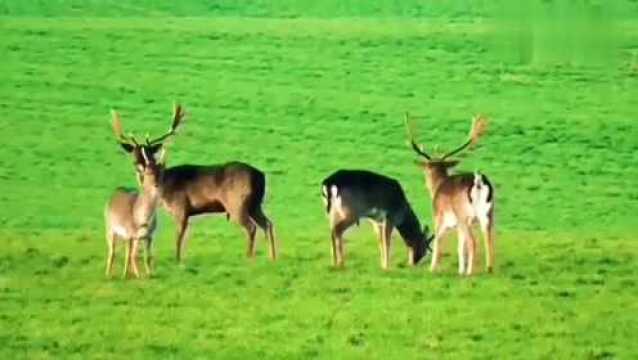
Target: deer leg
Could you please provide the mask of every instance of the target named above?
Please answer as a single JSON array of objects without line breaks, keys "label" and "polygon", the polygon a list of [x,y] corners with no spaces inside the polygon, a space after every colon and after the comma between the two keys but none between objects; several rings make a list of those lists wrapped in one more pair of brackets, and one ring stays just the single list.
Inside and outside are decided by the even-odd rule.
[{"label": "deer leg", "polygon": [[388,271],[390,262],[391,252],[391,238],[393,227],[391,223],[387,220],[385,220],[382,225],[383,235],[382,233],[383,238],[384,254],[384,260],[383,269]]},{"label": "deer leg", "polygon": [[334,232],[331,232],[331,246],[333,262],[333,267],[337,267],[340,261],[339,260],[337,245],[337,240],[335,235]]},{"label": "deer leg", "polygon": [[333,240],[333,244],[335,256],[335,260],[334,267],[344,267],[344,260],[343,237],[342,239],[343,232],[336,229],[334,229],[331,235]]},{"label": "deer leg", "polygon": [[374,221],[371,221],[373,228],[378,239],[378,245],[380,257],[380,265],[382,269],[384,266],[385,252],[385,248],[383,238],[383,232],[381,228],[381,224],[378,223]]},{"label": "deer leg", "polygon": [[180,216],[176,218],[176,223],[178,227],[177,233],[176,248],[176,261],[181,264],[185,245],[186,232],[188,227],[188,216]]},{"label": "deer leg", "polygon": [[152,275],[153,271],[154,271],[155,261],[153,251],[154,253],[153,246],[153,237],[149,238],[149,239],[147,243],[148,259],[148,266],[150,271],[149,276]]},{"label": "deer leg", "polygon": [[274,226],[272,222],[268,220],[268,225],[267,229],[269,240],[269,247],[270,257],[273,261],[277,260],[278,255],[278,251],[276,243],[276,241],[274,233]]},{"label": "deer leg", "polygon": [[146,274],[149,278],[152,274],[152,258],[153,260],[152,251],[152,239],[153,238],[150,237],[146,238],[144,244],[145,244],[144,255],[144,262]]},{"label": "deer leg", "polygon": [[254,221],[250,215],[246,204],[245,203],[234,206],[226,206],[226,209],[234,209],[228,212],[228,215],[231,219],[242,227],[243,227],[246,233],[247,241],[247,245],[246,256],[249,258],[255,258],[255,244],[256,226]]},{"label": "deer leg", "polygon": [[343,267],[345,266],[345,248],[344,243],[345,241],[343,237],[343,232],[339,232],[337,236],[337,240],[338,260],[338,266]]},{"label": "deer leg", "polygon": [[440,261],[441,255],[441,249],[442,243],[448,231],[448,227],[441,226],[437,228],[435,237],[433,241],[432,257],[431,262],[430,271],[434,273],[437,269]]},{"label": "deer leg", "polygon": [[139,278],[138,259],[139,239],[135,239],[130,241],[132,242],[131,248],[131,252],[130,256],[131,266],[133,273],[136,278]]},{"label": "deer leg", "polygon": [[146,240],[144,240],[144,249],[142,250],[143,252],[143,262],[145,269],[146,275],[149,276],[150,274],[150,269],[148,263],[148,248],[146,245]]},{"label": "deer leg", "polygon": [[416,265],[414,261],[414,250],[413,248],[409,246],[407,249],[408,257],[408,265],[412,266]]},{"label": "deer leg", "polygon": [[474,237],[471,229],[468,225],[464,224],[460,224],[461,229],[464,233],[465,240],[467,251],[467,264],[465,270],[465,275],[472,275],[473,273],[475,255],[476,247],[476,241]]},{"label": "deer leg", "polygon": [[330,225],[331,243],[331,247],[333,259],[333,266],[338,267],[341,262],[341,258],[339,252],[339,243],[338,245],[339,240],[335,231],[337,225],[340,220],[340,217],[338,213],[339,212],[335,212],[333,207],[329,213]]},{"label": "deer leg", "polygon": [[248,238],[249,242],[247,252],[247,256],[253,258],[255,257],[256,253],[256,234],[257,228],[253,223],[251,227],[248,231]]},{"label": "deer leg", "polygon": [[252,212],[251,217],[256,224],[261,228],[269,242],[269,255],[272,261],[277,260],[277,252],[276,243],[274,235],[274,226],[270,220],[266,216],[260,206]]},{"label": "deer leg", "polygon": [[122,278],[125,279],[127,278],[129,271],[130,260],[131,254],[131,245],[132,239],[127,239],[126,242],[126,249],[124,267]]},{"label": "deer leg", "polygon": [[237,220],[240,225],[245,229],[248,241],[247,246],[246,256],[249,258],[255,258],[255,244],[256,230],[256,226],[251,219],[247,214],[244,215],[240,215],[238,220]]},{"label": "deer leg", "polygon": [[335,224],[332,231],[332,236],[334,240],[336,249],[336,267],[343,267],[345,264],[344,243],[343,234],[347,228],[351,226],[354,222],[347,221],[343,220]]},{"label": "deer leg", "polygon": [[107,234],[107,242],[108,250],[106,262],[106,267],[105,274],[107,278],[110,278],[112,274],[112,268],[115,256],[115,236],[110,230]]},{"label": "deer leg", "polygon": [[486,260],[485,264],[487,273],[492,273],[494,269],[495,254],[494,251],[494,226],[493,211],[490,211],[488,215],[484,217],[479,218],[482,233],[484,242]]},{"label": "deer leg", "polygon": [[469,241],[460,227],[457,229],[458,243],[458,250],[457,248],[458,256],[458,269],[459,275],[464,275],[466,271],[467,263],[467,241]]}]

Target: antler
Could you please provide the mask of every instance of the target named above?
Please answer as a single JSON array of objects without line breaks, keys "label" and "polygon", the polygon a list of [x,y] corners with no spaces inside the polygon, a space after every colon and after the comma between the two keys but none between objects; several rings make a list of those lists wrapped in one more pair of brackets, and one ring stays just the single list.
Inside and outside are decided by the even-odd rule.
[{"label": "antler", "polygon": [[469,136],[465,143],[453,150],[444,155],[441,160],[443,160],[449,157],[458,153],[466,148],[471,145],[474,146],[478,141],[481,136],[484,135],[487,129],[487,120],[483,115],[478,115],[473,118],[472,126],[470,132]]},{"label": "antler", "polygon": [[119,113],[113,109],[111,112],[112,114],[112,125],[115,136],[120,143],[125,144],[130,144],[139,145],[139,144],[131,133],[129,136],[124,135],[124,133]]},{"label": "antler", "polygon": [[153,157],[152,156],[148,156],[146,152],[146,148],[145,147],[141,147],[140,150],[142,156],[145,162],[145,165],[143,166],[147,166],[151,164],[151,159],[153,159]]},{"label": "antler", "polygon": [[182,106],[178,104],[174,104],[173,120],[168,132],[161,136],[149,141],[147,138],[147,146],[155,145],[162,142],[169,137],[176,134],[176,130],[181,124],[186,115],[186,114]]},{"label": "antler", "polygon": [[414,132],[414,126],[413,122],[410,121],[410,117],[407,111],[405,114],[405,122],[407,133],[408,139],[410,142],[412,149],[419,155],[424,157],[429,160],[431,159],[431,156],[424,151],[415,141]]}]

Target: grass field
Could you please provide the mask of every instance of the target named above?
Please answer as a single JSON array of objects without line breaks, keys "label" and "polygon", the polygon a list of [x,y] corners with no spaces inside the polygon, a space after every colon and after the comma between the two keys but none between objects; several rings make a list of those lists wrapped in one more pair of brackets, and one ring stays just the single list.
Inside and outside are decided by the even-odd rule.
[{"label": "grass field", "polygon": [[[491,31],[484,20],[489,2],[439,1],[361,2],[249,1],[182,1],[176,6],[167,1],[0,1],[0,110],[0,245],[0,358],[579,358],[637,358],[638,302],[636,219],[638,212],[638,125],[638,8],[630,1],[619,15],[619,50],[612,66],[502,61],[490,51]],[[461,278],[456,275],[456,239],[449,238],[443,273],[432,276],[425,266],[406,268],[403,242],[395,234],[392,270],[385,272],[379,269],[376,240],[367,222],[348,234],[348,266],[343,270],[331,269],[328,226],[320,198],[320,181],[337,168],[366,168],[399,178],[422,221],[431,224],[431,212],[421,173],[405,143],[402,115],[406,111],[427,117],[418,123],[422,141],[446,149],[464,140],[473,113],[488,114],[492,127],[479,149],[465,157],[460,169],[485,171],[496,185],[498,202],[497,265],[495,274]],[[198,221],[192,226],[185,267],[174,263],[174,226],[162,209],[156,242],[157,274],[151,279],[127,281],[104,279],[103,205],[114,187],[135,184],[132,162],[116,147],[110,128],[110,108],[118,109],[128,130],[157,134],[167,129],[173,100],[181,101],[193,115],[170,148],[169,164],[247,161],[268,173],[267,213],[274,220],[281,247],[281,261],[269,262],[261,235],[256,261],[245,260],[243,231],[222,216]]]}]

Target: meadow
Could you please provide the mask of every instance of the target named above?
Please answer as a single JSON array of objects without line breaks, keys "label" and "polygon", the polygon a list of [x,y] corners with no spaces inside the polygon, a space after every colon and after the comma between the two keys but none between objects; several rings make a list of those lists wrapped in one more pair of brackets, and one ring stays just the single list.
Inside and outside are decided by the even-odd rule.
[{"label": "meadow", "polygon": [[[484,19],[492,2],[455,0],[386,2],[328,1],[180,1],[0,1],[0,110],[0,358],[499,358],[637,358],[638,306],[636,219],[638,212],[638,126],[638,16],[635,2],[617,2],[618,48],[608,65],[503,60],[491,50],[493,30]],[[449,238],[442,274],[430,274],[427,265],[407,268],[403,242],[395,233],[391,271],[380,270],[375,235],[366,221],[348,233],[346,269],[332,269],[328,225],[320,195],[320,181],[338,168],[363,168],[387,174],[400,180],[421,221],[432,225],[430,199],[412,151],[407,147],[402,119],[405,110],[417,115],[420,141],[444,151],[465,139],[472,115],[482,113],[490,118],[490,130],[477,149],[463,157],[459,170],[486,172],[497,188],[497,254],[495,274],[480,274],[466,279],[456,275],[456,238]],[[246,260],[244,232],[221,216],[197,220],[191,227],[185,265],[179,267],[174,260],[175,225],[162,209],[156,242],[157,272],[150,280],[105,280],[103,206],[114,187],[136,185],[132,162],[117,146],[110,128],[110,109],[118,109],[126,128],[140,134],[161,134],[169,125],[173,100],[181,102],[191,114],[168,150],[169,164],[245,161],[267,172],[268,191],[265,209],[275,224],[282,257],[275,263],[268,260],[264,236],[259,234],[257,259]]]}]

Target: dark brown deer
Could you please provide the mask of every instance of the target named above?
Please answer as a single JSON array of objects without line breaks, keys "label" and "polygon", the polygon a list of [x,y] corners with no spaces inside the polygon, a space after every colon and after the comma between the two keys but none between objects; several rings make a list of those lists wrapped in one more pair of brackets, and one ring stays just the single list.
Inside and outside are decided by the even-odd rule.
[{"label": "dark brown deer", "polygon": [[[247,250],[247,257],[255,257],[255,239],[257,226],[262,229],[269,242],[270,259],[276,260],[277,253],[272,221],[267,218],[262,209],[262,204],[266,189],[266,181],[264,173],[249,164],[234,161],[222,164],[208,165],[182,165],[166,168],[163,172],[160,184],[160,201],[170,214],[177,226],[176,253],[177,262],[181,262],[185,251],[186,233],[190,217],[210,213],[225,213],[227,218],[239,224],[245,229],[248,241]],[[157,138],[140,143],[131,135],[124,135],[119,114],[113,111],[113,127],[116,138],[123,149],[131,155],[136,166],[143,163],[142,149],[153,157],[164,145],[164,141],[175,134],[185,116],[184,108],[175,104],[172,124],[168,132]]]},{"label": "dark brown deer", "polygon": [[144,263],[147,275],[150,276],[152,271],[152,247],[153,237],[156,227],[156,211],[159,200],[159,183],[163,168],[162,160],[155,163],[155,159],[146,154],[145,149],[141,148],[141,153],[144,163],[138,167],[138,178],[140,185],[139,191],[119,187],[115,190],[105,208],[106,237],[108,249],[106,268],[106,276],[110,277],[112,273],[112,267],[115,256],[115,249],[119,239],[126,244],[126,253],[123,277],[127,277],[131,268],[135,277],[139,277],[137,258],[139,243],[144,241]]},{"label": "dark brown deer", "polygon": [[432,272],[436,271],[441,255],[441,244],[448,231],[457,228],[458,238],[459,275],[469,275],[473,274],[476,242],[471,229],[473,224],[479,223],[484,238],[486,258],[486,272],[492,272],[494,267],[494,211],[495,203],[493,186],[485,175],[478,172],[453,174],[449,171],[458,164],[460,160],[451,160],[450,157],[475,144],[485,131],[487,126],[487,120],[482,117],[474,117],[469,137],[465,142],[453,150],[441,156],[433,157],[417,144],[413,134],[414,132],[410,117],[407,113],[405,117],[406,126],[411,147],[423,159],[418,163],[424,170],[426,185],[432,199],[435,233],[431,268]]},{"label": "dark brown deer", "polygon": [[378,236],[381,267],[388,270],[391,248],[391,236],[395,226],[408,247],[408,264],[415,265],[425,256],[432,238],[428,236],[428,229],[426,225],[422,230],[420,224],[409,203],[399,182],[394,179],[375,173],[363,170],[339,170],[322,181],[322,194],[330,221],[332,246],[333,265],[339,267],[344,265],[345,259],[343,233],[362,218],[368,218],[372,223]]}]

